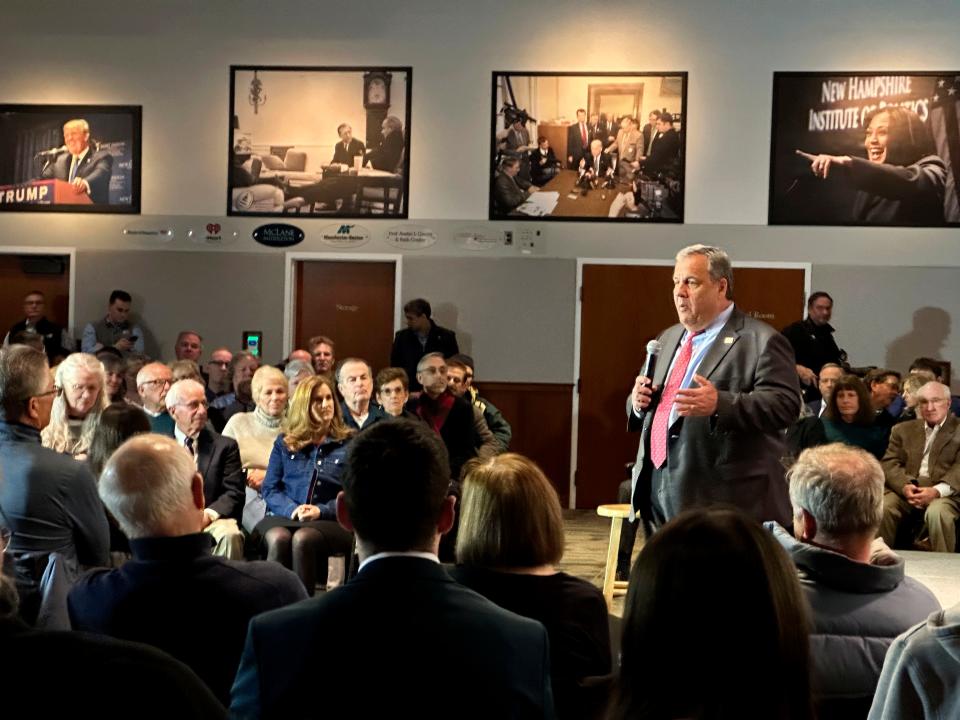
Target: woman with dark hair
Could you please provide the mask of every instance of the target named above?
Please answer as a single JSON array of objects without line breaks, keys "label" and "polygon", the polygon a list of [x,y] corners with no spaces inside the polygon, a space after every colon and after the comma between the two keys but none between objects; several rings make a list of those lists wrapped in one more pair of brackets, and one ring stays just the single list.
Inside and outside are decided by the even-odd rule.
[{"label": "woman with dark hair", "polygon": [[699,509],[681,513],[646,542],[633,568],[625,604],[621,667],[608,716],[611,720],[646,719],[809,720],[813,717],[810,687],[808,611],[793,564],[773,536],[741,512],[731,509]]},{"label": "woman with dark hair", "polygon": [[590,583],[555,569],[564,552],[564,530],[562,513],[557,493],[536,463],[519,454],[507,453],[484,460],[474,459],[464,467],[463,494],[460,506],[460,523],[456,544],[457,568],[451,573],[455,579],[509,611],[540,621],[546,628],[550,644],[552,686],[557,717],[581,720],[596,717],[604,705],[604,699],[581,683],[586,678],[597,678],[611,673],[611,656],[607,606],[600,591]]},{"label": "woman with dark hair", "polygon": [[921,226],[941,225],[944,221],[944,196],[947,177],[946,165],[936,152],[928,127],[914,111],[904,107],[888,106],[875,110],[864,119],[865,135],[864,144],[866,158],[823,154],[815,155],[796,150],[798,154],[811,162],[811,171],[819,178],[827,178],[834,167],[843,168],[850,182],[857,190],[851,217],[852,222],[869,224]]},{"label": "woman with dark hair", "polygon": [[126,402],[127,389],[126,382],[126,364],[122,357],[109,353],[101,352],[97,356],[103,366],[105,375],[105,389],[109,403]]},{"label": "woman with dark hair", "polygon": [[845,375],[836,382],[822,419],[827,442],[840,442],[863,449],[875,456],[878,460],[882,460],[888,444],[890,428],[876,424],[869,394],[864,383],[854,375]]},{"label": "woman with dark hair", "polygon": [[267,558],[292,569],[301,578],[308,593],[313,596],[317,582],[326,583],[328,556],[350,553],[353,537],[337,523],[335,505],[337,494],[342,488],[341,480],[347,453],[347,442],[354,433],[344,425],[332,380],[322,374],[305,379],[297,388],[272,449],[261,489],[269,513],[254,529],[266,540]]}]

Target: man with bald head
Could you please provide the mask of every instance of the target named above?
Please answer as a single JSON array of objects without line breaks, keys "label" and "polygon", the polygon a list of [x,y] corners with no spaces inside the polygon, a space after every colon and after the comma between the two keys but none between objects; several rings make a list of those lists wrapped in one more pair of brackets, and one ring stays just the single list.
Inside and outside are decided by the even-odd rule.
[{"label": "man with bald head", "polygon": [[278,564],[263,562],[236,562],[212,556],[210,536],[202,531],[208,522],[204,479],[192,459],[175,440],[152,433],[134,437],[119,448],[104,467],[99,486],[100,497],[130,540],[132,559],[116,570],[97,570],[82,577],[69,594],[68,605],[73,628],[151,645],[166,651],[192,668],[222,702],[226,704],[243,646],[249,620],[255,615],[307,598],[299,578]]},{"label": "man with bald head", "polygon": [[238,445],[234,439],[224,437],[207,427],[207,403],[204,386],[195,380],[185,379],[172,384],[165,399],[168,411],[175,421],[174,438],[179,445],[187,450],[202,477],[205,501],[203,530],[211,535],[217,543],[213,554],[233,559],[243,559],[244,537],[239,525],[245,501],[245,485]]},{"label": "man with bald head", "polygon": [[163,363],[153,362],[143,366],[136,375],[136,387],[143,409],[149,417],[152,431],[173,437],[174,433],[174,422],[172,416],[167,412],[165,397],[173,381],[173,374],[169,367]]},{"label": "man with bald head", "polygon": [[882,462],[886,484],[883,519],[880,526],[880,536],[892,547],[902,523],[908,522],[916,526],[923,525],[928,533],[931,550],[939,552],[955,552],[957,548],[956,523],[960,515],[960,419],[950,414],[950,389],[941,382],[928,382],[918,390],[917,419],[895,425],[891,432],[889,444]]}]

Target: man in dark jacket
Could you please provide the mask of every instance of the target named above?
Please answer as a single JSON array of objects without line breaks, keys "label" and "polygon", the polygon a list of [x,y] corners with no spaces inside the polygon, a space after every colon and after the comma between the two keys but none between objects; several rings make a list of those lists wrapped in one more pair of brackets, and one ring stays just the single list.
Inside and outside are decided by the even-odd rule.
[{"label": "man in dark jacket", "polygon": [[33,290],[25,296],[23,305],[24,313],[24,319],[13,325],[9,330],[4,340],[4,346],[16,342],[15,338],[21,333],[38,336],[41,340],[48,359],[51,364],[64,357],[71,352],[72,340],[62,327],[45,317],[45,294],[38,290]]},{"label": "man in dark jacket", "polygon": [[821,399],[821,394],[818,388],[818,374],[824,365],[831,364],[841,365],[846,356],[838,347],[833,336],[835,329],[829,324],[832,315],[833,299],[829,294],[822,291],[811,293],[807,302],[807,316],[804,320],[793,323],[782,330],[793,348],[796,358],[796,368],[805,400],[809,402]]},{"label": "man in dark jacket", "polygon": [[904,561],[876,537],[883,511],[884,475],[876,459],[861,449],[833,443],[804,451],[788,473],[795,539],[774,522],[767,526],[794,560],[812,609],[811,655],[813,660],[813,690],[821,708],[820,717],[865,717],[875,692],[884,656],[894,638],[941,607],[929,589],[905,575]]},{"label": "man in dark jacket", "polygon": [[416,378],[418,361],[427,353],[438,352],[447,358],[459,352],[459,348],[455,332],[439,326],[432,321],[430,304],[426,299],[418,298],[404,304],[404,314],[408,328],[397,332],[393,344],[390,361],[391,366],[403,368],[411,379],[410,392],[419,392],[422,386]]}]

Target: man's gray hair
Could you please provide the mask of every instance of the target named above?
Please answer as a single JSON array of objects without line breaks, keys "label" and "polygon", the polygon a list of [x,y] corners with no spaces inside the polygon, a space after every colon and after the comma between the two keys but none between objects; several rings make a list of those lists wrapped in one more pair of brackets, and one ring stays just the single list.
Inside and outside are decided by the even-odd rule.
[{"label": "man's gray hair", "polygon": [[176,382],[171,385],[165,397],[165,404],[169,412],[170,410],[181,402],[181,396],[189,389],[199,389],[202,394],[204,391],[204,386],[195,380],[189,379],[184,379]]},{"label": "man's gray hair", "polygon": [[734,284],[732,266],[729,256],[722,248],[700,244],[695,244],[681,249],[676,256],[676,262],[693,255],[701,255],[707,259],[709,275],[714,282],[719,282],[720,278],[727,280],[726,298],[732,300],[734,296],[733,291]]},{"label": "man's gray hair", "polygon": [[7,422],[17,422],[25,411],[29,399],[44,393],[49,379],[49,367],[45,353],[25,345],[14,344],[0,349],[0,416]]},{"label": "man's gray hair", "polygon": [[919,388],[916,393],[918,397],[923,397],[929,399],[938,397],[947,399],[951,399],[951,389],[945,384],[935,381],[928,381]]},{"label": "man's gray hair", "polygon": [[828,538],[836,539],[875,532],[880,524],[883,512],[884,474],[876,458],[863,450],[840,443],[834,443],[804,450],[787,474],[790,497],[795,515],[804,509],[816,520],[818,533]]},{"label": "man's gray hair", "polygon": [[162,435],[150,433],[136,436],[128,440],[115,451],[106,464],[99,480],[99,494],[105,506],[116,519],[124,533],[131,539],[155,536],[161,533],[168,518],[193,510],[192,482],[197,470],[192,457],[173,439]]},{"label": "man's gray hair", "polygon": [[361,363],[365,365],[372,382],[373,379],[373,372],[372,367],[369,362],[361,358],[355,357],[348,357],[338,363],[335,372],[335,378],[338,385],[341,381],[341,373],[342,369],[346,364],[353,363]]},{"label": "man's gray hair", "polygon": [[301,360],[295,360],[287,363],[284,370],[284,374],[288,381],[291,381],[301,374],[306,373],[310,375],[315,375],[316,373],[312,364]]},{"label": "man's gray hair", "polygon": [[418,373],[422,371],[427,365],[427,361],[433,358],[439,358],[445,362],[447,362],[443,354],[439,352],[432,352],[426,354],[418,361],[417,368]]}]

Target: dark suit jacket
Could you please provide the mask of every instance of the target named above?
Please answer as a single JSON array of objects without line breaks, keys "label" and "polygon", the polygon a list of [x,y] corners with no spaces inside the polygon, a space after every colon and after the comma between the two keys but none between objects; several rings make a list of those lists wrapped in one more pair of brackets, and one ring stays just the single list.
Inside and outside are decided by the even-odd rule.
[{"label": "dark suit jacket", "polygon": [[679,132],[672,128],[666,132],[661,134],[654,140],[652,148],[643,166],[644,172],[648,175],[653,175],[668,170],[679,154],[680,146]]},{"label": "dark suit jacket", "polygon": [[404,140],[403,133],[399,131],[392,131],[385,137],[381,137],[380,145],[366,153],[364,164],[368,162],[373,168],[393,173],[398,171],[398,167],[404,147]]},{"label": "dark suit jacket", "polygon": [[494,182],[494,205],[496,212],[505,214],[510,212],[521,204],[526,201],[528,195],[521,187],[519,180],[519,175],[513,178],[503,172],[497,172]]},{"label": "dark suit jacket", "polygon": [[[99,204],[105,204],[109,202],[109,184],[112,171],[113,156],[105,151],[97,151],[91,146],[79,165],[75,176],[86,180],[90,187],[90,197],[93,202]],[[70,153],[63,152],[59,155],[54,162],[47,166],[42,174],[42,178],[53,178],[68,181],[72,157]]]},{"label": "dark suit jacket", "polygon": [[336,145],[334,154],[331,163],[341,163],[352,167],[354,162],[353,158],[359,155],[362,156],[365,150],[364,144],[356,138],[352,138],[347,149],[345,148],[343,142],[339,141]]},{"label": "dark suit jacket", "polygon": [[585,154],[589,154],[589,146],[591,141],[589,124],[586,125],[587,131],[587,141],[585,145],[583,143],[579,124],[575,123],[568,127],[567,152],[567,156],[572,156],[573,160],[569,168],[574,169],[579,168],[579,161]]},{"label": "dark suit jacket", "polygon": [[211,555],[212,537],[205,532],[177,537],[139,538],[130,541],[133,558],[117,569],[92,571],[81,577],[69,594],[68,605],[73,628],[148,644],[163,650],[190,666],[224,705],[228,702],[230,689],[242,651],[249,620],[257,614],[305,599],[307,595],[300,579],[277,563],[233,561]]},{"label": "dark suit jacket", "polygon": [[[759,521],[774,519],[787,527],[792,514],[781,459],[787,454],[781,431],[794,423],[799,414],[800,398],[792,348],[781,333],[735,308],[698,368],[698,373],[712,382],[719,392],[716,416],[679,418],[669,430],[666,466],[671,474],[667,497],[660,502],[667,504],[668,518],[687,508],[722,503],[734,504]],[[631,397],[627,400],[628,427],[642,432],[633,474],[633,506],[649,518],[652,464],[649,458],[650,430],[659,398],[658,394],[639,419],[633,412]],[[685,329],[678,323],[660,335],[663,350],[652,383],[662,388],[671,362]]]},{"label": "dark suit jacket", "polygon": [[[439,564],[414,556],[376,559],[345,585],[309,601],[258,616],[252,622],[232,693],[231,714],[238,718],[381,718],[421,715],[430,707],[442,715],[442,707],[458,718],[553,718],[546,630],[540,623],[512,614],[452,580]],[[318,696],[317,683],[328,689]]]},{"label": "dark suit jacket", "polygon": [[431,319],[431,328],[428,334],[425,347],[421,346],[420,342],[413,329],[407,328],[396,333],[391,352],[390,362],[391,366],[403,368],[408,374],[410,392],[421,390],[421,385],[416,379],[416,367],[420,359],[426,354],[432,352],[441,352],[446,359],[460,352],[455,332],[437,325]]},{"label": "dark suit jacket", "polygon": [[[544,171],[549,168],[557,168],[560,164],[552,148],[548,148],[545,158],[541,153],[539,148],[532,150],[529,154],[529,159],[531,178],[535,184],[540,185],[551,179],[544,176]],[[541,165],[541,159],[546,161]]]},{"label": "dark suit jacket", "polygon": [[[594,177],[604,177],[611,166],[611,158],[609,154],[601,152],[599,159],[599,174],[594,173]],[[583,170],[589,171],[594,169],[594,159],[591,153],[588,151],[584,157],[585,166]]]},{"label": "dark suit jacket", "polygon": [[[448,451],[451,479],[459,482],[461,469],[466,462],[476,456],[477,438],[474,422],[474,412],[472,404],[463,397],[457,397],[440,429],[440,435]],[[420,407],[422,403],[430,402],[430,398],[424,393],[418,397],[407,402],[407,408],[421,419]]]},{"label": "dark suit jacket", "polygon": [[222,517],[235,519],[240,522],[245,501],[245,484],[238,445],[234,439],[224,437],[205,427],[198,437],[197,467],[204,479],[204,492],[206,507],[216,511]]},{"label": "dark suit jacket", "polygon": [[[918,479],[925,443],[924,419],[917,419],[895,425],[891,431],[888,447],[882,461],[887,488],[903,496],[903,486],[912,479]],[[931,487],[941,482],[949,484],[956,492],[960,492],[960,419],[948,414],[933,443],[928,462],[929,477],[920,482],[920,486]]]}]

